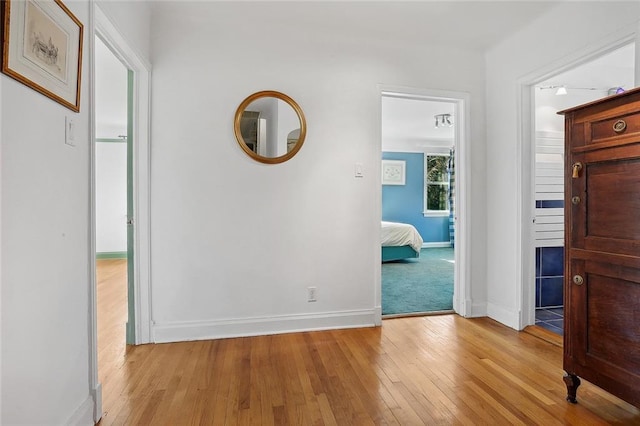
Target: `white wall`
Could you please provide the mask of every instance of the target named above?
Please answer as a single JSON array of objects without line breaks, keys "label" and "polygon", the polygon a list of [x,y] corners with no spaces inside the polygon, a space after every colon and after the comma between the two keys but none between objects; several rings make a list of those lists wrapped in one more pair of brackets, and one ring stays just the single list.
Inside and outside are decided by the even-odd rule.
[{"label": "white wall", "polygon": [[[356,34],[327,34],[324,27],[294,28],[291,20],[276,26],[270,21],[288,9],[286,3],[275,4],[191,3],[160,2],[154,5],[152,32],[153,61],[152,254],[154,338],[158,341],[246,334],[259,334],[298,329],[371,325],[380,306],[375,261],[379,259],[379,234],[380,84],[463,91],[471,93],[471,266],[475,302],[484,303],[484,183],[483,56],[477,53],[396,40],[384,33],[385,40],[363,39]],[[247,95],[260,90],[280,90],[297,101],[307,117],[308,133],[303,149],[290,161],[276,166],[254,162],[238,147],[233,134],[234,111]],[[307,286],[317,286],[317,303],[307,303]],[[364,164],[365,178],[353,178],[356,161]],[[296,4],[297,13],[304,13],[306,5]],[[268,32],[269,44],[260,42]]]},{"label": "white wall", "polygon": [[[65,2],[70,10],[85,24],[82,78],[81,113],[75,113],[2,74],[2,252],[2,424],[67,424],[71,420],[87,424],[92,420],[92,402],[89,391],[88,290],[89,284],[89,116],[88,71],[89,4],[84,2]],[[65,145],[65,116],[74,118],[76,125],[76,147]]]},{"label": "white wall", "polygon": [[[95,135],[97,140],[95,148],[95,164],[96,232],[95,241],[97,253],[127,252],[127,231],[126,226],[127,204],[127,143],[120,139],[120,135],[127,135],[127,110],[128,88],[127,69],[100,39],[96,37],[95,44]],[[118,139],[122,142],[111,142]],[[105,143],[104,139],[111,141]]]},{"label": "white wall", "polygon": [[147,60],[150,58],[150,37],[151,15],[152,1],[133,1],[129,0],[125,1],[111,0],[95,0],[96,3],[122,35],[127,41],[129,45],[142,59]]},{"label": "white wall", "polygon": [[117,139],[122,135],[127,135],[127,113],[128,71],[125,66],[104,43],[100,38],[96,37],[95,44],[95,137],[105,139]]},{"label": "white wall", "polygon": [[521,328],[519,317],[522,308],[518,292],[522,277],[518,267],[520,263],[520,237],[519,196],[521,189],[519,170],[521,165],[520,150],[527,147],[520,147],[519,106],[519,80],[544,70],[555,64],[566,65],[567,61],[598,47],[606,40],[612,40],[636,30],[640,16],[640,4],[636,2],[566,2],[559,5],[489,51],[486,56],[487,88],[487,189],[487,204],[488,208],[487,225],[487,255],[488,311],[490,316],[515,328]]},{"label": "white wall", "polygon": [[127,252],[127,231],[126,227],[127,209],[127,143],[97,142],[95,149],[96,161],[95,165],[96,181],[96,253]]},{"label": "white wall", "polygon": [[[89,211],[89,148],[90,138],[89,51],[91,43],[90,3],[85,1],[66,1],[65,5],[84,23],[84,43],[81,106],[80,114],[73,112],[4,75],[0,75],[2,94],[0,104],[1,140],[1,228],[1,304],[2,352],[1,356],[2,410],[0,424],[93,424],[93,401],[90,388],[89,353],[89,288],[90,284]],[[138,44],[138,50],[148,58],[149,4],[117,2],[108,7],[117,14],[118,26]],[[64,145],[65,116],[73,117],[76,125],[76,147]]]}]

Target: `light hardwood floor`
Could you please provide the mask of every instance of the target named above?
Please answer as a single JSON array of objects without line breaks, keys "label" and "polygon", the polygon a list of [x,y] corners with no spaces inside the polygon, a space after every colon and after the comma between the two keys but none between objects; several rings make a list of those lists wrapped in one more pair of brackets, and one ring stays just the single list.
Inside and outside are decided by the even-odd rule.
[{"label": "light hardwood floor", "polygon": [[574,425],[640,424],[640,411],[586,382],[578,390],[579,403],[575,406],[565,401],[566,389],[562,380],[562,348],[530,334],[517,332],[489,319],[464,319],[456,315],[418,317],[384,320],[383,327],[300,333],[244,338],[124,347],[124,325],[126,321],[126,262],[109,260],[98,262],[99,346],[99,376],[103,386],[103,417],[99,425],[180,425],[184,424],[219,425],[356,425],[380,424],[401,425],[509,425],[513,424]]}]

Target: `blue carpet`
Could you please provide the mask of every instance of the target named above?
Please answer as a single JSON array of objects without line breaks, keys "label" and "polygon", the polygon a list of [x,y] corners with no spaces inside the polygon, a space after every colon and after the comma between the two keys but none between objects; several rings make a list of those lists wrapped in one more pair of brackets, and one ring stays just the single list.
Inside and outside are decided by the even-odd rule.
[{"label": "blue carpet", "polygon": [[386,315],[447,310],[453,309],[452,299],[453,295],[454,267],[454,248],[429,248],[421,250],[420,258],[382,263],[382,314]]}]

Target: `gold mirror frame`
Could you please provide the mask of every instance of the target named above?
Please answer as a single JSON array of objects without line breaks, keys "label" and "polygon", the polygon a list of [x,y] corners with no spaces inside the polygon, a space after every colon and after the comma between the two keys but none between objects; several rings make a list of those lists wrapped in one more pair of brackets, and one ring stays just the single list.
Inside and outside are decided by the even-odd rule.
[{"label": "gold mirror frame", "polygon": [[[261,91],[253,94],[244,99],[237,109],[235,114],[234,125],[234,131],[236,139],[242,150],[255,160],[263,163],[272,164],[282,163],[292,158],[299,151],[303,144],[306,136],[306,121],[303,112],[297,103],[290,97],[280,92],[274,91]],[[297,142],[291,150],[282,156],[274,157],[268,157],[260,155],[249,148],[242,135],[241,130],[241,122],[242,116],[246,108],[254,101],[265,97],[272,97],[283,101],[293,108],[298,117],[300,125],[300,134]]]}]

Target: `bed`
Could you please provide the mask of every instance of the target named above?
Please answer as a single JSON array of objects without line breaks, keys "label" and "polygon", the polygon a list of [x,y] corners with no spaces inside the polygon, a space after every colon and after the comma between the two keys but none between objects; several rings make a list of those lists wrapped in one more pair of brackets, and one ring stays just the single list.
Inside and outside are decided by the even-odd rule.
[{"label": "bed", "polygon": [[415,258],[419,257],[423,242],[422,238],[414,226],[404,223],[381,221],[381,228],[382,262],[397,260]]}]

